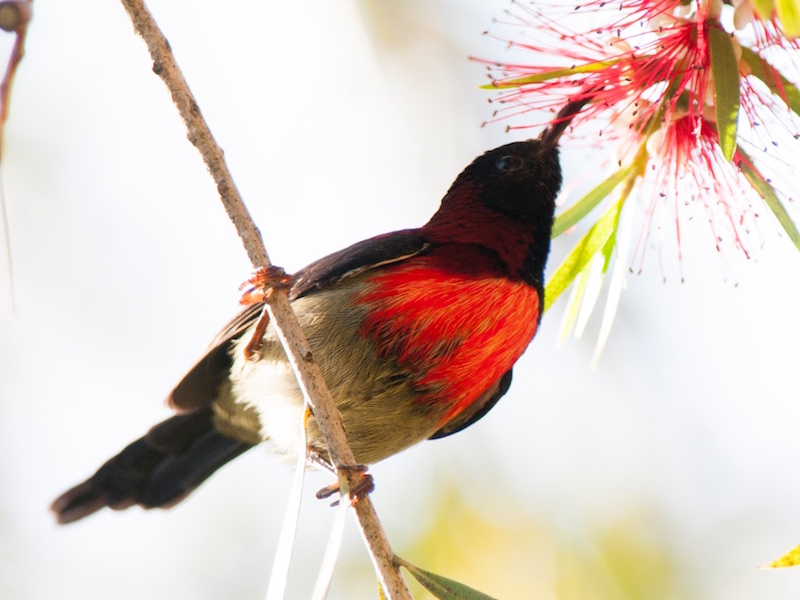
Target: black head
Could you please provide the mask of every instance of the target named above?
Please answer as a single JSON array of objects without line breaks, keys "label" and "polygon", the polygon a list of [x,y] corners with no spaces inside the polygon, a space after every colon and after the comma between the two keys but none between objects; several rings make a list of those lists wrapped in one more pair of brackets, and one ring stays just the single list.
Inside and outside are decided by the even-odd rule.
[{"label": "black head", "polygon": [[555,200],[562,183],[562,178],[557,145],[562,135],[585,104],[592,101],[598,89],[585,89],[562,108],[538,139],[512,143],[489,151],[474,160],[458,177],[443,200],[440,209],[420,231],[428,242],[476,244],[496,253],[509,276],[520,278],[543,292],[543,271],[549,251],[555,208]]},{"label": "black head", "polygon": [[545,145],[538,139],[512,143],[489,151],[474,160],[462,173],[453,185],[453,189],[470,184],[478,189],[478,199],[482,204],[519,222],[551,221],[555,206],[555,199],[562,182],[557,148],[553,145]]},{"label": "black head", "polygon": [[458,177],[443,200],[440,209],[422,229],[426,240],[433,242],[475,244],[495,253],[499,259],[498,265],[502,265],[511,277],[520,278],[541,289],[545,262],[548,254],[555,209],[555,199],[562,181],[557,149],[554,144],[545,144],[539,139],[512,143],[489,151],[475,159]]}]

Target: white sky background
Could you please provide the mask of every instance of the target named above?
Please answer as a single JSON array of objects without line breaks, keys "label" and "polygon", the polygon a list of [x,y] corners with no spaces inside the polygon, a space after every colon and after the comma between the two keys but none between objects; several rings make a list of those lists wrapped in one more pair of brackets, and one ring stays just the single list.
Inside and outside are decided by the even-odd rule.
[{"label": "white sky background", "polygon": [[[0,598],[253,598],[262,595],[291,479],[290,469],[258,450],[247,453],[173,511],[104,513],[65,529],[55,526],[46,508],[55,495],[92,473],[105,459],[169,414],[160,401],[237,307],[237,287],[250,271],[248,261],[160,80],[150,72],[150,59],[118,2],[36,0],[36,12],[13,97],[3,174],[13,256],[16,311],[0,297]],[[597,324],[580,340],[556,349],[562,304],[546,316],[537,339],[517,366],[511,392],[478,426],[446,440],[421,445],[375,467],[375,501],[392,541],[407,542],[426,528],[427,491],[448,473],[462,481],[465,494],[479,501],[485,486],[496,486],[564,536],[581,536],[585,526],[647,507],[661,543],[679,555],[682,576],[702,598],[795,598],[800,587],[800,571],[762,572],[757,567],[800,542],[798,363],[800,256],[766,215],[760,228],[765,244],[749,262],[727,249],[724,268],[701,219],[686,229],[685,284],[678,283],[676,261],[664,245],[665,284],[656,247],[649,251],[643,276],[630,276],[611,338],[597,370],[589,368]],[[482,68],[465,55],[502,56],[502,46],[479,35],[506,6],[505,2],[407,2],[405,10],[378,3],[304,1],[223,3],[152,0],[149,5],[164,29],[267,243],[273,261],[289,270],[368,236],[425,223],[458,172],[484,150],[525,136],[504,133],[505,123],[478,128],[490,113]],[[315,476],[310,482],[300,543],[312,571],[332,513],[310,495],[327,482]],[[587,156],[582,149],[564,157],[566,178],[586,172]],[[301,576],[294,582],[294,598],[307,597],[309,583]],[[553,253],[560,257],[577,239],[560,239]],[[502,515],[503,506],[483,503],[479,510]],[[347,545],[366,563],[354,536]]]}]

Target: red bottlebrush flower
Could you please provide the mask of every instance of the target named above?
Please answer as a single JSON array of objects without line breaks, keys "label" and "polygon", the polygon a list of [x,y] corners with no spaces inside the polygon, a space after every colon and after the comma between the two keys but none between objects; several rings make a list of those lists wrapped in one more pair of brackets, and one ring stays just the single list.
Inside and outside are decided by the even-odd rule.
[{"label": "red bottlebrush flower", "polygon": [[[702,118],[697,121],[688,115],[675,120],[647,141],[651,156],[658,156],[658,166],[644,176],[644,183],[648,188],[650,202],[647,213],[651,215],[657,210],[657,205],[667,199],[675,205],[678,246],[680,254],[680,217],[685,208],[695,214],[695,206],[698,202],[706,214],[719,251],[719,243],[727,239],[749,256],[744,237],[755,225],[756,212],[753,207],[759,198],[740,169],[722,156],[715,124]],[[643,260],[643,249],[650,230],[647,226],[642,232],[634,254],[634,259]],[[737,164],[744,159],[739,155],[733,158]]]},{"label": "red bottlebrush flower", "polygon": [[[516,128],[546,124],[532,120],[520,122],[534,110],[556,112],[561,105],[579,98],[591,98],[585,110],[571,121],[572,136],[617,143],[618,169],[557,217],[553,235],[559,235],[590,213],[605,198],[612,200],[605,214],[597,220],[548,283],[546,299],[548,306],[578,277],[574,306],[593,303],[600,285],[587,283],[590,276],[601,280],[611,264],[626,199],[635,193],[646,207],[645,226],[635,247],[634,260],[641,266],[647,241],[655,217],[674,209],[679,253],[682,215],[697,214],[698,207],[708,216],[716,247],[726,240],[749,256],[747,234],[753,230],[764,201],[799,250],[800,235],[783,204],[792,199],[780,191],[780,176],[787,171],[777,156],[776,144],[800,139],[800,91],[779,69],[796,72],[798,41],[787,38],[775,13],[736,0],[736,9],[717,0],[685,4],[678,0],[638,0],[625,4],[592,0],[576,7],[537,7],[516,3],[509,22],[532,30],[527,38],[508,42],[515,61],[490,64],[491,85],[484,87],[499,90],[494,120],[517,118],[509,127]],[[617,262],[628,260],[617,246]],[[573,322],[578,311],[576,307],[567,313]]]}]

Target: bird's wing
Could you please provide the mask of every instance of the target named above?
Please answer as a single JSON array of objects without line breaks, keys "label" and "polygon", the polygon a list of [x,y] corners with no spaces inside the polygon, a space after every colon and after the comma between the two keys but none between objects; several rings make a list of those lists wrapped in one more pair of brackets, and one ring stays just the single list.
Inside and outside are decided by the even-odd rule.
[{"label": "bird's wing", "polygon": [[353,245],[310,264],[294,276],[290,295],[292,299],[300,297],[328,287],[344,279],[381,266],[399,262],[423,253],[429,245],[420,234],[418,230],[404,230],[371,238]]},{"label": "bird's wing", "polygon": [[[422,253],[428,248],[428,244],[417,230],[404,230],[375,237],[355,244],[312,263],[294,275],[289,298],[294,299],[329,288],[342,280],[375,268],[404,260]],[[166,399],[167,406],[182,412],[191,411],[209,405],[217,398],[219,387],[227,377],[231,365],[230,348],[232,343],[257,321],[263,308],[263,304],[256,304],[247,307],[232,319],[214,338],[205,356],[195,364]]]},{"label": "bird's wing", "polygon": [[455,417],[432,435],[429,439],[436,439],[443,438],[463,430],[475,423],[488,413],[505,393],[507,392],[510,386],[512,378],[512,371],[511,369],[502,376],[473,403]]}]

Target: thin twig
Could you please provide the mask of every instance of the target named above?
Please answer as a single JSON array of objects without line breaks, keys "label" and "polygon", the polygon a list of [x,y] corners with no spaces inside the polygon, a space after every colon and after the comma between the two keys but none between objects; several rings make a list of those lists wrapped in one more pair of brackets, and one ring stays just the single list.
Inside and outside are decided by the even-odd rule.
[{"label": "thin twig", "polygon": [[[184,78],[177,65],[169,45],[142,0],[121,0],[136,30],[148,46],[153,62],[153,69],[164,81],[187,128],[189,140],[196,146],[216,183],[222,202],[240,237],[254,267],[270,267],[270,262],[260,234],[248,212],[226,165],[222,151],[215,141]],[[301,389],[314,414],[327,445],[332,463],[338,469],[342,490],[348,490],[363,476],[351,469],[340,468],[355,465],[355,457],[347,443],[341,418],[292,309],[286,291],[278,289],[267,300],[267,306]],[[384,590],[390,599],[411,599],[411,595],[394,561],[394,555],[370,498],[366,495],[353,504],[360,526]]]},{"label": "thin twig", "polygon": [[[5,128],[9,113],[9,106],[14,79],[18,68],[25,54],[25,42],[29,24],[32,14],[32,0],[9,0],[0,3],[0,27],[3,31],[15,33],[15,39],[3,78],[0,82],[0,162],[2,161],[5,138]],[[4,191],[0,184],[0,219],[2,219],[5,242],[5,249],[10,283],[9,289],[12,311],[15,304],[13,280],[13,264],[11,250],[10,232]]]},{"label": "thin twig", "polygon": [[25,43],[28,26],[32,14],[31,1],[27,0],[12,0],[0,3],[0,29],[17,34],[3,78],[0,82],[0,159],[1,161],[5,136],[5,127],[9,114],[9,104],[12,87],[17,70],[25,54]]}]

